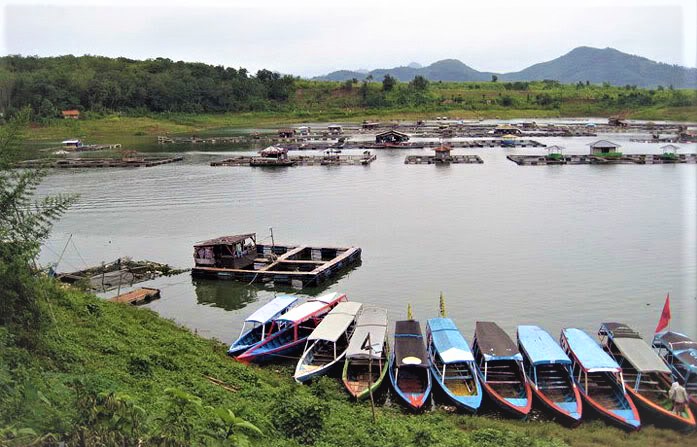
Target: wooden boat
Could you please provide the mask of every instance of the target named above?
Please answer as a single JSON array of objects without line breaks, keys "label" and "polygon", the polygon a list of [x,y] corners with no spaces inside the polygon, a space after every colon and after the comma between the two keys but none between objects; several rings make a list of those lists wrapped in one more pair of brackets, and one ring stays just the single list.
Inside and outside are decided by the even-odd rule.
[{"label": "wooden boat", "polygon": [[523,356],[523,364],[526,375],[532,386],[533,395],[541,402],[544,407],[563,423],[574,426],[578,425],[581,421],[582,413],[582,401],[576,385],[572,377],[571,368],[572,362],[568,356],[548,333],[538,326],[520,325],[517,331],[517,339],[519,348]]},{"label": "wooden boat", "polygon": [[530,385],[526,379],[522,364],[522,356],[509,336],[495,322],[477,322],[473,343],[473,352],[475,359],[479,378],[487,394],[498,408],[510,415],[520,418],[526,418],[532,408],[532,393]]},{"label": "wooden boat", "polygon": [[291,309],[276,319],[277,330],[265,337],[261,342],[245,351],[236,359],[244,363],[269,361],[288,354],[300,348],[325,315],[332,309],[341,302],[347,301],[346,294],[330,293],[310,300]]},{"label": "wooden boat", "polygon": [[245,320],[239,337],[231,345],[228,351],[228,355],[235,356],[240,354],[261,342],[265,338],[277,328],[275,321],[277,317],[286,312],[298,302],[298,297],[287,295],[282,295],[275,298],[254,312]]},{"label": "wooden boat", "polygon": [[642,339],[638,333],[623,323],[602,323],[598,333],[604,348],[618,363],[623,370],[623,374],[627,390],[640,411],[644,411],[643,420],[654,424],[679,430],[691,430],[697,427],[694,416],[689,407],[681,414],[672,413],[672,403],[668,397],[668,391],[672,383],[671,371],[658,354]]},{"label": "wooden boat", "polygon": [[689,400],[693,415],[697,410],[697,343],[685,335],[677,332],[667,331],[655,335],[652,345],[671,370],[674,376],[686,389],[689,395]]},{"label": "wooden boat", "polygon": [[326,373],[343,359],[351,337],[354,331],[357,314],[362,309],[362,303],[354,302],[343,302],[334,307],[324,318],[309,336],[306,343],[306,349],[297,364],[294,376],[295,380],[301,383]]},{"label": "wooden boat", "polygon": [[405,320],[395,322],[394,350],[390,358],[389,371],[390,381],[394,390],[399,398],[409,409],[416,411],[425,408],[431,392],[432,384],[427,355],[419,322],[414,320]]},{"label": "wooden boat", "polygon": [[[389,344],[387,336],[388,315],[384,309],[372,307],[362,309],[357,319],[356,328],[352,336],[347,349],[342,376],[342,380],[349,393],[356,399],[362,399],[368,397],[371,391],[375,393],[381,385],[388,369]],[[369,336],[370,346],[366,344]]]},{"label": "wooden boat", "polygon": [[476,413],[481,405],[483,392],[477,373],[472,352],[467,342],[450,318],[434,318],[427,321],[427,328],[428,352],[429,356],[431,373],[435,382],[449,404],[453,405],[459,409],[472,413]]},{"label": "wooden boat", "polygon": [[569,356],[572,362],[573,378],[580,393],[586,410],[592,409],[607,421],[619,427],[629,431],[638,430],[641,424],[639,413],[633,401],[626,391],[622,371],[618,363],[603,350],[597,342],[582,330],[575,328],[568,328],[561,331],[560,342],[562,348]]}]

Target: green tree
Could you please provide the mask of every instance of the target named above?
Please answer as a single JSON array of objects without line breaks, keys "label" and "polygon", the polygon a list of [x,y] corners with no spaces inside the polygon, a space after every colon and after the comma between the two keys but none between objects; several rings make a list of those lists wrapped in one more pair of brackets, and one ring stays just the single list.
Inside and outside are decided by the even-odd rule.
[{"label": "green tree", "polygon": [[17,335],[19,344],[30,344],[36,339],[41,320],[40,293],[37,288],[33,270],[36,269],[35,258],[38,254],[41,244],[48,236],[54,221],[64,213],[75,199],[74,196],[58,195],[35,199],[36,190],[47,174],[46,169],[14,169],[14,165],[22,153],[23,130],[31,115],[28,109],[24,109],[10,120],[7,125],[0,127],[0,325],[6,325]]},{"label": "green tree", "polygon": [[491,80],[492,83],[494,83],[498,81],[498,76],[496,75],[492,75]]},{"label": "green tree", "polygon": [[429,82],[424,76],[418,75],[414,77],[414,79],[409,83],[409,87],[415,90],[422,91],[428,90]]},{"label": "green tree", "polygon": [[387,92],[393,90],[393,89],[397,82],[396,78],[388,74],[386,74],[383,79],[382,84],[383,91]]}]

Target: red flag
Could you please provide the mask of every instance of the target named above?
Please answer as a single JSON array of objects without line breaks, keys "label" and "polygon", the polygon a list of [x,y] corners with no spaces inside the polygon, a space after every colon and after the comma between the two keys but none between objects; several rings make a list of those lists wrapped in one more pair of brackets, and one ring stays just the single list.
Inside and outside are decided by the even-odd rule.
[{"label": "red flag", "polygon": [[671,318],[670,305],[669,294],[667,294],[666,300],[663,309],[657,326],[655,332],[657,333],[663,330],[668,327]]}]

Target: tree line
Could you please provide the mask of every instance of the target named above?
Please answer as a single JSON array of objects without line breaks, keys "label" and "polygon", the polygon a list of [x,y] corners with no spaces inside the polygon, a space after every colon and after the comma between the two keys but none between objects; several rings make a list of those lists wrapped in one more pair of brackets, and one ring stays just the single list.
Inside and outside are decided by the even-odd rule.
[{"label": "tree line", "polygon": [[264,69],[253,75],[243,68],[237,69],[200,63],[174,61],[164,58],[137,60],[96,56],[75,56],[43,57],[10,55],[0,58],[0,112],[11,115],[24,107],[30,107],[37,117],[58,117],[62,110],[73,109],[96,112],[126,111],[141,112],[228,112],[277,110],[294,92],[294,78]]}]

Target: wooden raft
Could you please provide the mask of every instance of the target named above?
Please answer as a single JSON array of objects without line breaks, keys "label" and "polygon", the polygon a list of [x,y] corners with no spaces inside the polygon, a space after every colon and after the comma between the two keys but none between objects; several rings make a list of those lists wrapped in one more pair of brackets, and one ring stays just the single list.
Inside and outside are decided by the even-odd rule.
[{"label": "wooden raft", "polygon": [[109,299],[109,301],[136,305],[144,304],[156,299],[160,298],[160,289],[142,287],[144,288],[135,289],[135,290],[118,295]]}]

